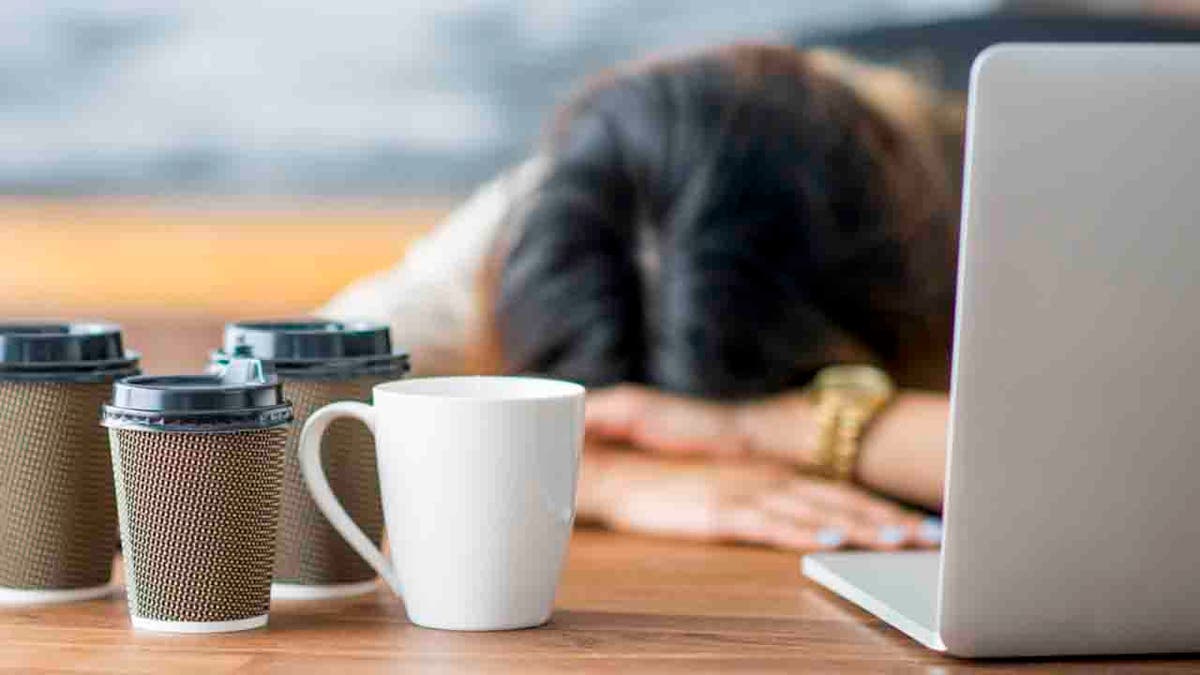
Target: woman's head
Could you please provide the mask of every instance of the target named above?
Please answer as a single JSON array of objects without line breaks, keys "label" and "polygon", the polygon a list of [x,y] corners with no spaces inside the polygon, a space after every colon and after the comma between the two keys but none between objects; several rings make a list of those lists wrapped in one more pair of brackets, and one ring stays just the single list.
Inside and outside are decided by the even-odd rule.
[{"label": "woman's head", "polygon": [[[873,359],[899,371],[918,360],[944,361],[949,338],[955,198],[931,116],[913,109],[924,101],[915,82],[893,75],[889,85],[874,71],[825,53],[740,45],[605,75],[570,103],[555,122],[546,152],[550,166],[541,184],[512,212],[511,238],[499,253],[492,311],[504,370],[539,372],[599,385],[631,380],[704,397],[753,396],[803,384],[817,368],[835,361]],[[897,84],[913,101],[898,114],[887,109]]]}]

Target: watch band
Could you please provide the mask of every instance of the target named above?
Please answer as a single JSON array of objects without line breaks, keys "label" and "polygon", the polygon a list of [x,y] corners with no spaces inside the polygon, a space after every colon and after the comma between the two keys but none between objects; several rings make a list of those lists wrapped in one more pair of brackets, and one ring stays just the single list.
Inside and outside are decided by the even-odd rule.
[{"label": "watch band", "polygon": [[853,478],[864,432],[870,423],[894,396],[895,387],[887,373],[876,367],[867,365],[839,365],[827,367],[818,373],[809,390],[813,399],[817,430],[815,461],[820,472],[830,478],[846,481]]}]

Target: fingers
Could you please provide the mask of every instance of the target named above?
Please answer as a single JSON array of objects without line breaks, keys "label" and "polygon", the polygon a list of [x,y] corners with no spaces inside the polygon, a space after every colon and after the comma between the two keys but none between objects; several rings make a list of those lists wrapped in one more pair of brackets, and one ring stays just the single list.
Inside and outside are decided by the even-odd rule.
[{"label": "fingers", "polygon": [[[801,551],[833,550],[845,547],[886,550],[917,546],[936,546],[940,537],[940,522],[923,520],[904,509],[877,498],[853,486],[799,476],[778,464],[671,460],[642,453],[594,452],[581,478],[580,500],[596,502],[596,507],[584,510],[614,529],[691,539],[733,541]],[[590,466],[601,460],[602,467]]]},{"label": "fingers", "polygon": [[878,499],[856,488],[813,479],[799,478],[748,499],[729,509],[720,522],[718,529],[722,537],[739,541],[807,551],[826,550],[848,547],[872,550],[895,550],[912,547],[937,547],[941,537],[940,521],[921,517],[900,507]]},{"label": "fingers", "polygon": [[887,500],[877,497],[851,485],[816,479],[799,479],[792,487],[792,492],[799,498],[811,501],[815,507],[839,521],[844,518],[871,530],[868,540],[859,539],[867,534],[856,528],[855,542],[862,547],[883,550],[890,550],[908,547],[936,547],[940,542],[940,523],[934,524],[921,516]]},{"label": "fingers", "polygon": [[804,522],[747,504],[727,511],[718,526],[718,534],[720,538],[732,541],[761,544],[787,549],[805,551],[834,550],[846,545],[846,536],[835,528],[821,526],[814,523]]},{"label": "fingers", "polygon": [[918,529],[917,539],[920,546],[924,547],[935,548],[940,547],[943,537],[943,528],[941,519],[935,516],[929,516],[924,518]]},{"label": "fingers", "polygon": [[861,548],[876,548],[877,528],[874,524],[863,521],[850,513],[827,510],[805,499],[791,491],[782,491],[759,497],[758,504],[760,508],[777,516],[792,519],[812,530],[821,530],[826,532],[825,541],[837,539],[840,544]]}]

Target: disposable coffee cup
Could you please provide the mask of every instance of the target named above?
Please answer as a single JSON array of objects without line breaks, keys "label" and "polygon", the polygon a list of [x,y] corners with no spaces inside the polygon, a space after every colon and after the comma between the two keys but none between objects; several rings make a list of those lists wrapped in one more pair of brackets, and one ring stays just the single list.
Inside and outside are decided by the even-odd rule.
[{"label": "disposable coffee cup", "polygon": [[119,327],[101,323],[0,323],[0,522],[5,536],[0,549],[0,604],[39,604],[91,599],[108,594],[117,537],[117,519],[109,457],[104,431],[95,422],[115,379],[138,373],[138,354],[124,350]]},{"label": "disposable coffee cup", "polygon": [[[223,348],[211,354],[211,364],[217,369],[234,357],[260,358],[272,366],[282,382],[285,396],[293,405],[296,422],[289,431],[286,443],[279,533],[277,541],[272,596],[276,599],[320,599],[351,596],[374,591],[378,585],[378,575],[335,531],[310,497],[302,478],[297,451],[300,427],[312,412],[334,401],[347,400],[369,403],[374,385],[402,378],[409,369],[408,354],[393,352],[388,326],[375,323],[306,319],[246,321],[226,325]],[[384,529],[374,441],[368,429],[357,419],[341,419],[332,424],[322,440],[322,461],[333,490],[353,520],[377,547],[380,543]]]},{"label": "disposable coffee cup", "polygon": [[239,631],[267,624],[271,575],[279,509],[284,445],[293,413],[278,380],[261,361],[239,359],[231,361],[221,374],[127,378],[113,385],[111,404],[104,407],[102,424],[109,428],[129,609],[134,628],[158,631],[197,633]]}]

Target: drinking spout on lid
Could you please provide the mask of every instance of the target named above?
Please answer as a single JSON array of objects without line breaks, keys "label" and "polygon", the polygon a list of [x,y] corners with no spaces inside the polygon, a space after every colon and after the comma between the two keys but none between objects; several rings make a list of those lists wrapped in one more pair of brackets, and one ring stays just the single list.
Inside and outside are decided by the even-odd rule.
[{"label": "drinking spout on lid", "polygon": [[253,348],[244,342],[244,339],[239,339],[237,343],[233,348],[229,355],[233,358],[253,358],[254,356]]},{"label": "drinking spout on lid", "polygon": [[248,358],[231,358],[220,374],[221,384],[230,385],[257,383],[266,383],[272,377],[274,368],[269,364],[258,359]]}]

